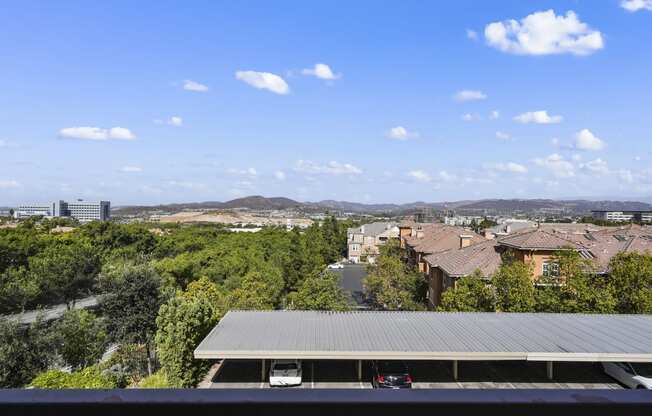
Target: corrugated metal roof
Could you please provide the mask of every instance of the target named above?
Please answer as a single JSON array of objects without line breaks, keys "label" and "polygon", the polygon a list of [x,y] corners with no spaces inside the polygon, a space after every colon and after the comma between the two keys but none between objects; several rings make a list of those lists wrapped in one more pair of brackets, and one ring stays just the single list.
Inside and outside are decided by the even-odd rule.
[{"label": "corrugated metal roof", "polygon": [[652,361],[652,315],[597,315],[575,314],[503,313],[379,312],[374,311],[336,312],[308,311],[231,311],[226,314],[219,323],[195,350],[195,358],[258,359],[301,358],[306,359],[396,359],[579,361]]}]

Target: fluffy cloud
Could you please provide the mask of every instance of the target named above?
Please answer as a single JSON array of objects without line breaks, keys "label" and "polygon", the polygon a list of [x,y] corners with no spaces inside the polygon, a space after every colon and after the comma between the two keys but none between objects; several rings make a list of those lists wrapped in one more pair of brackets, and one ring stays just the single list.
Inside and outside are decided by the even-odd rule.
[{"label": "fluffy cloud", "polygon": [[500,116],[500,112],[497,110],[492,110],[489,116],[490,121],[491,120],[495,120],[499,118]]},{"label": "fluffy cloud", "polygon": [[536,12],[518,21],[512,19],[501,22],[494,22],[487,25],[484,32],[487,43],[491,46],[504,52],[523,55],[541,55],[570,53],[576,55],[588,55],[604,47],[602,35],[599,31],[591,29],[588,25],[580,21],[578,17],[573,11],[569,11],[564,15],[557,16],[553,9],[548,11]]},{"label": "fluffy cloud", "polygon": [[502,140],[508,140],[512,137],[507,133],[501,132],[502,131],[497,131],[495,134],[496,138]]},{"label": "fluffy cloud", "polygon": [[0,189],[16,188],[20,187],[20,183],[15,180],[0,180]]},{"label": "fluffy cloud", "polygon": [[511,162],[505,163],[497,163],[484,166],[489,169],[504,172],[523,174],[528,172],[528,168],[523,165],[517,163]]},{"label": "fluffy cloud", "polygon": [[238,169],[232,168],[227,170],[228,173],[234,175],[246,176],[253,177],[257,176],[258,173],[256,169],[252,167],[250,167],[246,169]]},{"label": "fluffy cloud", "polygon": [[593,150],[595,151],[603,149],[606,145],[604,141],[594,135],[589,129],[584,129],[576,134],[575,139],[575,148],[583,150]]},{"label": "fluffy cloud", "polygon": [[283,78],[273,73],[252,71],[238,71],[235,73],[236,79],[240,80],[255,88],[267,90],[277,94],[284,95],[289,93],[289,86]]},{"label": "fluffy cloud", "polygon": [[192,80],[184,80],[183,83],[183,89],[188,91],[199,92],[206,92],[209,90],[208,86]]},{"label": "fluffy cloud", "polygon": [[102,141],[111,140],[134,140],[136,137],[129,129],[120,127],[114,127],[109,129],[105,129],[96,127],[70,127],[68,128],[64,128],[59,131],[59,137],[86,140]]},{"label": "fluffy cloud", "polygon": [[417,132],[408,131],[405,127],[401,126],[397,126],[390,129],[387,133],[387,137],[395,140],[399,140],[403,141],[407,140],[411,138],[415,138],[419,136],[419,133]]},{"label": "fluffy cloud", "polygon": [[478,37],[478,35],[476,31],[470,29],[466,29],[466,35],[468,39],[476,41]]},{"label": "fluffy cloud", "polygon": [[555,153],[545,158],[538,158],[533,161],[538,165],[545,168],[549,170],[555,177],[562,178],[567,178],[575,176],[575,169],[574,165],[570,162],[566,160],[560,155]]},{"label": "fluffy cloud", "polygon": [[560,123],[563,119],[563,117],[559,115],[548,115],[547,110],[541,110],[537,111],[523,113],[514,117],[514,121],[524,124],[532,123],[539,124],[555,124]]},{"label": "fluffy cloud", "polygon": [[183,120],[181,117],[177,116],[173,116],[166,122],[170,125],[179,127],[182,126],[183,122]]},{"label": "fluffy cloud", "polygon": [[282,181],[286,179],[286,174],[282,171],[279,170],[279,171],[274,172],[274,176],[277,180]]},{"label": "fluffy cloud", "polygon": [[579,167],[588,173],[601,175],[605,175],[609,173],[609,169],[606,161],[605,161],[600,158],[593,160],[586,163],[581,164]]},{"label": "fluffy cloud", "polygon": [[330,67],[327,65],[322,63],[318,63],[311,69],[304,69],[300,72],[304,75],[309,75],[314,76],[321,79],[328,80],[334,80],[340,78],[342,74],[334,74]]},{"label": "fluffy cloud", "polygon": [[124,166],[119,170],[122,172],[127,173],[142,172],[143,169],[141,167],[133,166]]},{"label": "fluffy cloud", "polygon": [[476,114],[467,113],[461,116],[461,117],[463,121],[470,122],[478,121],[480,120],[480,116]]},{"label": "fluffy cloud", "polygon": [[488,96],[481,91],[477,90],[461,90],[454,94],[453,97],[454,100],[460,102],[483,100]]},{"label": "fluffy cloud", "polygon": [[408,172],[408,176],[415,180],[419,182],[423,182],[424,183],[432,181],[432,177],[427,173],[421,170],[413,170]]},{"label": "fluffy cloud", "polygon": [[620,6],[630,12],[636,12],[640,10],[645,10],[652,11],[652,0],[623,0],[620,2]]},{"label": "fluffy cloud", "polygon": [[294,168],[298,172],[310,174],[346,175],[355,175],[362,174],[363,171],[359,168],[349,163],[341,163],[336,161],[332,161],[324,165],[308,160],[299,160]]}]

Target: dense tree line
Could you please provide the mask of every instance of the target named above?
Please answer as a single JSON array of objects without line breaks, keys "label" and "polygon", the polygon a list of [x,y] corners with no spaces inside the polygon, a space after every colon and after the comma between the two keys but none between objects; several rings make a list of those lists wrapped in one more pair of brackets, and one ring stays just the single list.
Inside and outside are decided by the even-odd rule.
[{"label": "dense tree line", "polygon": [[[304,230],[269,227],[257,233],[232,233],[217,225],[172,225],[93,223],[83,225],[40,219],[25,220],[16,228],[0,228],[0,315],[62,303],[72,307],[75,300],[91,294],[99,296],[100,308],[93,312],[70,309],[59,321],[47,324],[40,321],[28,328],[0,319],[0,347],[0,387],[19,387],[29,384],[46,387],[193,386],[207,369],[207,361],[194,360],[192,352],[198,343],[229,309],[304,309],[345,310],[349,306],[336,277],[324,272],[326,264],[341,259],[346,253],[346,228],[351,225],[331,217]],[[99,360],[109,344],[118,344],[118,350],[107,362]],[[52,233],[56,226],[76,226],[72,232]]]}]

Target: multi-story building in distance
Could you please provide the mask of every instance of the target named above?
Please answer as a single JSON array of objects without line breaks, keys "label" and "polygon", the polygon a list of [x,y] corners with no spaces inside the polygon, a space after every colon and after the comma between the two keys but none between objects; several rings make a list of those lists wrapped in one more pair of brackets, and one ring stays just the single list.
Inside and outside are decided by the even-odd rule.
[{"label": "multi-story building in distance", "polygon": [[100,221],[105,221],[110,219],[110,201],[98,201],[94,202],[79,200],[72,202],[68,202],[61,200],[55,202],[32,204],[25,204],[18,207],[14,210],[14,217],[18,219],[35,216],[54,217],[71,217],[81,222]]},{"label": "multi-story building in distance", "polygon": [[594,219],[615,222],[629,222],[633,221],[644,222],[652,222],[652,211],[605,211],[601,210],[599,211],[592,211],[592,215]]}]

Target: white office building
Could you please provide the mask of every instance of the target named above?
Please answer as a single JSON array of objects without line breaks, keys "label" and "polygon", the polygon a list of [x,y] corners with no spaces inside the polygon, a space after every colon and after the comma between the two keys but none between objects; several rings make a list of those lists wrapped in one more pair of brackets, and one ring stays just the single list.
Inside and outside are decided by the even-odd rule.
[{"label": "white office building", "polygon": [[633,221],[644,222],[652,222],[652,211],[593,211],[592,214],[593,218],[606,221],[615,222],[629,222]]},{"label": "white office building", "polygon": [[25,204],[18,207],[14,210],[14,217],[18,219],[35,216],[54,217],[71,217],[81,222],[100,221],[105,221],[110,219],[110,201],[87,201],[79,200],[72,202],[68,202],[60,200],[56,202],[37,204]]}]

